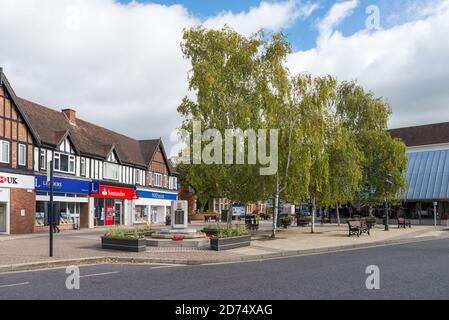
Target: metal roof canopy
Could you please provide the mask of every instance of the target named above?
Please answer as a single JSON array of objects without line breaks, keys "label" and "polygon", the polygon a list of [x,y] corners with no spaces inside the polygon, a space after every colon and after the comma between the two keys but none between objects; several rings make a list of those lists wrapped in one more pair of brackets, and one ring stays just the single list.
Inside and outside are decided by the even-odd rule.
[{"label": "metal roof canopy", "polygon": [[435,151],[430,151],[407,153],[408,163],[408,170],[407,175],[408,189],[405,195],[405,200],[409,201],[413,200],[418,201],[449,200],[449,150],[439,150]]}]

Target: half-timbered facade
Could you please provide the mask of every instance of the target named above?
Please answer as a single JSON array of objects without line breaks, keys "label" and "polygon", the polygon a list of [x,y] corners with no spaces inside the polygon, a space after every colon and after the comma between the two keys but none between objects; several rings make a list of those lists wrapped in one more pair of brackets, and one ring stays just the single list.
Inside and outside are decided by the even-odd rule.
[{"label": "half-timbered facade", "polygon": [[[52,160],[55,178],[54,185],[54,198],[62,215],[61,224],[62,229],[83,228],[110,225],[129,225],[146,222],[158,222],[165,219],[165,214],[169,209],[169,203],[155,203],[154,210],[150,205],[142,211],[140,206],[136,209],[136,201],[153,196],[176,200],[177,181],[176,174],[166,156],[161,139],[140,141],[77,118],[76,111],[72,109],[55,110],[15,96],[4,73],[0,70],[1,79],[0,102],[0,171],[6,174],[0,174],[0,233],[24,233],[45,230],[44,217],[48,210],[49,194],[49,186],[46,176],[48,165]],[[2,178],[8,179],[8,175],[25,175],[31,183],[19,185],[23,191],[19,198],[13,195],[19,191],[9,188],[2,193]],[[26,201],[19,201],[24,208],[13,206],[15,200],[24,197]],[[152,212],[160,212],[162,218],[152,218]],[[8,202],[2,202],[4,198],[8,198]]]}]

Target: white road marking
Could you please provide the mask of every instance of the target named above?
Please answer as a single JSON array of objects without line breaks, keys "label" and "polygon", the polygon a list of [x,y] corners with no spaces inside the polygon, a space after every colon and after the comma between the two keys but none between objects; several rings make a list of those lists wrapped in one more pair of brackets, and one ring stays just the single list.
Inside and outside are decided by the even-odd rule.
[{"label": "white road marking", "polygon": [[113,271],[115,272],[110,272],[100,273],[94,274],[84,275],[80,276],[80,278],[84,278],[91,277],[100,276],[109,275],[116,274],[120,273],[117,271]]},{"label": "white road marking", "polygon": [[28,282],[22,282],[24,283],[20,283],[5,285],[0,285],[0,288],[4,288],[11,287],[22,286],[27,285],[30,283]]}]

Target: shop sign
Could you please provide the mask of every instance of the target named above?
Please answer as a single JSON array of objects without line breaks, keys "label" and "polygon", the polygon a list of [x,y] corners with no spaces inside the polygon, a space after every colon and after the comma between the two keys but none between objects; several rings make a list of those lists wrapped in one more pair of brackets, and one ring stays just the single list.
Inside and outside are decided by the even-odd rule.
[{"label": "shop sign", "polygon": [[[90,194],[91,183],[87,181],[69,179],[54,177],[53,186],[54,192],[59,193],[64,193],[85,194]],[[35,176],[35,190],[40,191],[50,191],[50,182],[48,181],[46,176]]]},{"label": "shop sign", "polygon": [[33,189],[34,189],[34,176],[21,175],[5,173],[0,173],[0,187],[14,188]]},{"label": "shop sign", "polygon": [[167,193],[155,192],[149,191],[145,191],[139,190],[139,196],[140,198],[153,199],[168,200],[172,201],[177,200],[177,194]]},{"label": "shop sign", "polygon": [[103,185],[99,185],[98,192],[99,193],[91,194],[92,197],[103,198],[122,199],[135,200],[139,198],[139,194],[133,189],[129,188],[125,188],[115,187]]}]

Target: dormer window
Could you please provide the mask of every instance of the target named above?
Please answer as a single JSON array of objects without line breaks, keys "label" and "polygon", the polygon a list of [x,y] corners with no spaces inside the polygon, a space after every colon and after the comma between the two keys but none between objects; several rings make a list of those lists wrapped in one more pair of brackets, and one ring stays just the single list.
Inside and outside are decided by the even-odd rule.
[{"label": "dormer window", "polygon": [[112,151],[107,158],[107,162],[104,163],[104,172],[103,174],[105,179],[114,180],[119,180],[119,167],[117,159],[115,152]]},{"label": "dormer window", "polygon": [[66,173],[75,174],[75,156],[73,155],[69,155],[58,152],[54,152],[54,170],[60,172]]}]

